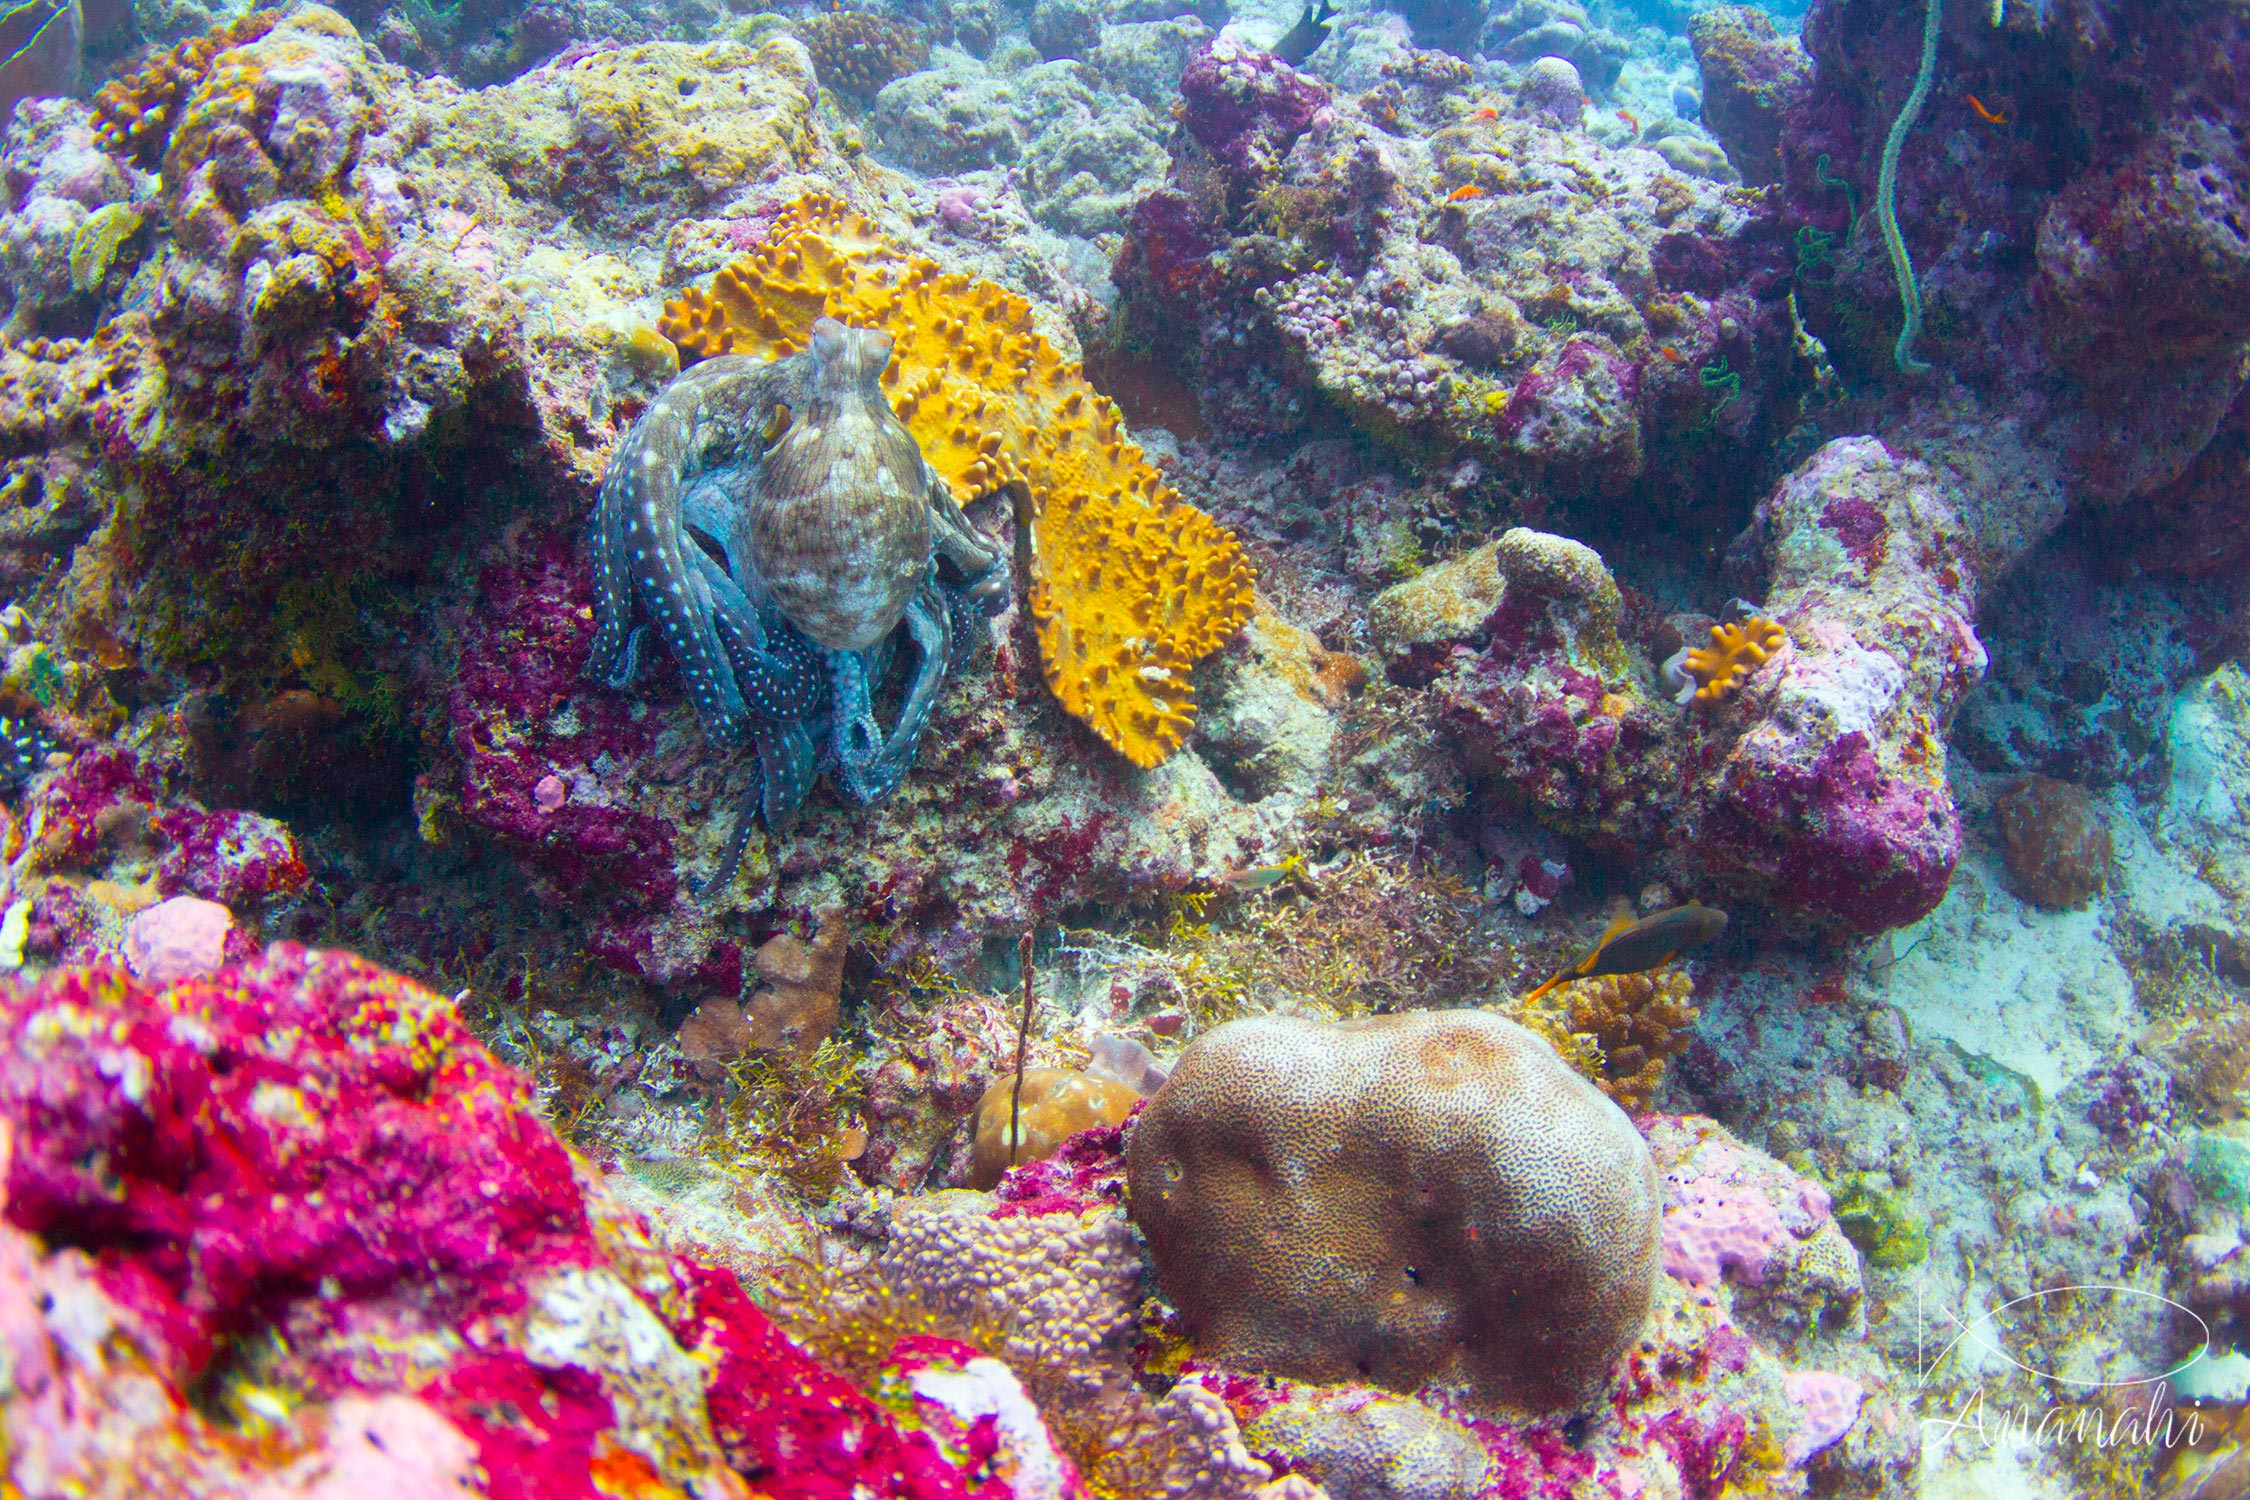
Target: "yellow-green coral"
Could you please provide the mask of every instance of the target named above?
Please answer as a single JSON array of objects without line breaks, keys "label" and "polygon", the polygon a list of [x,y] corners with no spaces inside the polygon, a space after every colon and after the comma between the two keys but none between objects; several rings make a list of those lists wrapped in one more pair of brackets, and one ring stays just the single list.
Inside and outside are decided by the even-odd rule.
[{"label": "yellow-green coral", "polygon": [[1508,591],[1548,601],[1550,617],[1564,636],[1564,651],[1573,664],[1613,682],[1629,677],[1629,657],[1618,635],[1623,597],[1597,551],[1567,537],[1516,526],[1501,535],[1492,562]]},{"label": "yellow-green coral", "polygon": [[96,141],[104,150],[129,157],[148,167],[161,160],[184,99],[200,85],[215,55],[263,36],[279,20],[279,11],[263,10],[247,14],[204,35],[186,40],[158,55],[132,74],[104,85],[95,96]]},{"label": "yellow-green coral", "polygon": [[897,252],[834,199],[812,196],[781,215],[761,250],[720,271],[709,292],[694,288],[667,307],[658,327],[691,359],[728,352],[785,356],[804,349],[812,323],[822,315],[892,333],[895,347],[882,384],[926,457],[964,503],[999,491],[1015,492],[1031,540],[1030,602],[1047,682],[1063,705],[1139,766],[1158,765],[1183,743],[1196,713],[1189,672],[1244,624],[1253,606],[1252,572],[1235,537],[1179,497],[1124,435],[1119,411],[1033,329],[1028,302],[1004,289]]},{"label": "yellow-green coral", "polygon": [[817,14],[801,24],[802,34],[822,84],[833,91],[871,97],[887,84],[928,64],[928,43],[918,28],[871,12],[838,10]]},{"label": "yellow-green coral", "polygon": [[73,289],[83,295],[102,292],[123,249],[137,237],[145,220],[137,208],[123,203],[111,203],[97,209],[80,225],[74,237],[68,261]]}]

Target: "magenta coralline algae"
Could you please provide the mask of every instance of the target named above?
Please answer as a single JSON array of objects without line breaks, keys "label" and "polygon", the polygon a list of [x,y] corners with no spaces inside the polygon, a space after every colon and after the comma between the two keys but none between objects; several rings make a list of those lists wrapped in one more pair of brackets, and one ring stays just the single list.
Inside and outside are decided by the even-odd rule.
[{"label": "magenta coralline algae", "polygon": [[[0,1130],[8,1144],[6,1223],[81,1261],[137,1359],[173,1392],[172,1402],[104,1415],[123,1396],[101,1383],[128,1362],[125,1343],[70,1374],[76,1407],[49,1415],[74,1480],[104,1494],[108,1464],[169,1464],[215,1494],[217,1456],[179,1392],[201,1377],[228,1382],[228,1351],[287,1328],[278,1380],[314,1406],[408,1396],[434,1434],[465,1434],[497,1500],[592,1500],[618,1479],[733,1494],[743,1479],[780,1500],[967,1500],[975,1477],[848,1383],[813,1364],[753,1304],[732,1273],[657,1253],[531,1111],[524,1081],[492,1059],[439,998],[358,959],[280,946],[255,963],[155,989],[112,967],[74,970],[0,991]],[[396,1355],[435,1327],[458,1331],[409,1361]],[[77,1358],[59,1337],[48,1358],[60,1366]]]},{"label": "magenta coralline algae", "polygon": [[1869,934],[1918,919],[1941,900],[1961,850],[1961,826],[1945,784],[1943,735],[1987,661],[1970,623],[1977,591],[1968,540],[1953,497],[1928,466],[1899,460],[1874,439],[1831,442],[1786,479],[1760,507],[1744,543],[1764,559],[1769,584],[1765,612],[1791,630],[1793,652],[1762,715],[1719,762],[1694,854],[1713,875],[1778,906]]},{"label": "magenta coralline algae", "polygon": [[1186,128],[1195,141],[1238,174],[1238,183],[1253,183],[1275,170],[1293,142],[1307,130],[1332,97],[1326,84],[1299,72],[1272,54],[1221,40],[1191,57],[1180,79]]},{"label": "magenta coralline algae", "polygon": [[[28,864],[18,868],[18,886],[32,897],[25,953],[51,961],[81,961],[120,947],[124,912],[112,902],[90,903],[77,882],[114,875],[137,883],[149,874],[139,862],[154,855],[153,886],[158,898],[195,897],[225,906],[251,927],[286,914],[311,885],[311,873],[295,835],[284,825],[261,814],[233,809],[210,810],[169,790],[163,761],[114,742],[80,752],[68,765],[36,782],[26,802]],[[239,932],[229,939],[229,956],[246,956],[255,944]]]},{"label": "magenta coralline algae", "polygon": [[1092,1128],[1071,1137],[1050,1157],[1010,1169],[994,1191],[1000,1205],[994,1212],[995,1218],[1056,1213],[1075,1213],[1102,1204],[1120,1204],[1125,1196],[1123,1148],[1132,1123],[1145,1105],[1145,1101],[1121,1124]]},{"label": "magenta coralline algae", "polygon": [[288,828],[264,815],[234,810],[207,812],[191,805],[159,814],[152,826],[175,843],[158,867],[159,886],[168,894],[187,893],[237,909],[256,910],[265,902],[289,899],[301,894],[310,883],[310,873]]},{"label": "magenta coralline algae", "polygon": [[[524,851],[529,865],[557,890],[575,900],[598,888],[610,919],[669,906],[678,889],[671,829],[653,817],[611,804],[603,774],[622,775],[654,750],[664,717],[620,695],[592,691],[579,671],[594,632],[586,570],[557,539],[528,556],[495,559],[482,571],[477,609],[463,624],[459,662],[448,697],[453,744],[462,764],[461,815]],[[673,680],[669,667],[651,668],[652,681]]]},{"label": "magenta coralline algae", "polygon": [[1704,836],[1701,858],[1713,874],[1732,883],[1748,883],[1795,909],[1823,914],[1858,932],[1873,933],[1917,920],[1941,901],[1962,848],[1959,820],[1945,789],[1886,774],[1865,734],[1853,733],[1821,746],[1809,767],[1792,762],[1788,740],[1776,736],[1744,749],[1730,764]]},{"label": "magenta coralline algae", "polygon": [[[109,1290],[178,1336],[173,1352],[183,1374],[202,1368],[216,1339],[326,1279],[353,1296],[377,1295],[432,1274],[458,1279],[464,1316],[496,1294],[504,1274],[584,1257],[585,1220],[566,1151],[512,1099],[513,1085],[436,1000],[359,962],[283,949],[263,967],[158,993],[113,973],[72,971],[0,998],[0,1111],[16,1137],[7,1195],[9,1220],[58,1244],[147,1247],[114,1263]],[[482,1128],[446,1129],[449,1101]],[[272,1037],[294,1038],[282,1057],[265,1046]]]},{"label": "magenta coralline algae", "polygon": [[1578,335],[1571,338],[1517,382],[1497,429],[1514,446],[1594,492],[1613,492],[1639,475],[1643,463],[1639,372],[1610,339],[1600,335]]},{"label": "magenta coralline algae", "polygon": [[106,745],[87,750],[35,788],[29,807],[31,838],[46,852],[49,862],[63,867],[82,866],[95,857],[105,836],[105,815],[130,803],[152,809],[162,798],[156,772],[133,750],[123,745]]}]

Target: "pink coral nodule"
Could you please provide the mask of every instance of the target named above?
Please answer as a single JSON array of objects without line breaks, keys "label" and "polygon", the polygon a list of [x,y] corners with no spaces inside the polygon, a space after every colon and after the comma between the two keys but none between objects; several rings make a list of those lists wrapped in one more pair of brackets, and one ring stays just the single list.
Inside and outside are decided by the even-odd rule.
[{"label": "pink coral nodule", "polygon": [[1844,1375],[1823,1371],[1791,1371],[1784,1376],[1787,1392],[1804,1416],[1804,1427],[1790,1443],[1790,1460],[1799,1463],[1843,1438],[1856,1422],[1866,1392],[1860,1382]]},{"label": "pink coral nodule", "polygon": [[222,964],[226,937],[233,925],[233,915],[224,904],[182,894],[135,914],[127,929],[123,952],[134,975],[155,984],[207,977]]}]

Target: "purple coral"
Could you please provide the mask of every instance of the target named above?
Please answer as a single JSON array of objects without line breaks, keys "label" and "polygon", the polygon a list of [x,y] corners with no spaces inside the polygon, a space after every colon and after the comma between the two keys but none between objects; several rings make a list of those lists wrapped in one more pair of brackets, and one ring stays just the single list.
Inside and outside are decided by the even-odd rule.
[{"label": "purple coral", "polygon": [[1777,905],[1822,916],[1857,932],[1872,933],[1915,921],[1942,900],[1961,851],[1960,821],[1944,788],[1885,772],[1866,733],[1853,732],[1817,745],[1808,764],[1795,757],[1804,740],[1791,740],[1785,731],[1748,742],[1730,765],[1699,838],[1703,866],[1739,889],[1752,890]]},{"label": "purple coral", "polygon": [[1186,129],[1197,142],[1234,172],[1238,184],[1253,184],[1272,173],[1298,137],[1308,130],[1332,96],[1324,83],[1300,73],[1274,55],[1221,40],[1191,57],[1180,79]]}]

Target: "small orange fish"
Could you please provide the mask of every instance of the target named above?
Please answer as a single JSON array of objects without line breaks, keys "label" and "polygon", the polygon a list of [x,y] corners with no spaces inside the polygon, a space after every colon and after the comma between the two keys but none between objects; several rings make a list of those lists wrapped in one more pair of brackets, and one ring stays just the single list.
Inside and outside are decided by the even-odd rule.
[{"label": "small orange fish", "polygon": [[1471,201],[1485,196],[1484,188],[1474,184],[1468,184],[1454,190],[1447,196],[1447,202],[1455,204]]},{"label": "small orange fish", "polygon": [[2008,121],[2006,117],[1993,111],[1974,95],[1967,95],[1967,101],[1978,116],[1987,123],[1997,126],[2007,125]]},{"label": "small orange fish", "polygon": [[1674,362],[1680,362],[1684,357],[1677,347],[1667,344],[1660,347],[1660,352],[1668,359]]},{"label": "small orange fish", "polygon": [[1478,109],[1473,112],[1472,118],[1489,121],[1497,120],[1498,112],[1495,107],[1487,106]]},{"label": "small orange fish", "polygon": [[1630,127],[1637,139],[1641,131],[1640,123],[1632,112],[1623,108],[1616,110],[1616,116]]}]

